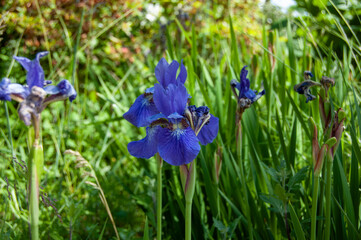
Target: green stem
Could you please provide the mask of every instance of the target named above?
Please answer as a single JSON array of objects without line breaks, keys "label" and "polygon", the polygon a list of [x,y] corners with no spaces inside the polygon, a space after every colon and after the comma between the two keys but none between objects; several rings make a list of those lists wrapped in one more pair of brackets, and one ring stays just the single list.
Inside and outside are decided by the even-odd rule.
[{"label": "green stem", "polygon": [[325,239],[330,239],[331,229],[330,230],[331,224],[331,187],[332,163],[333,165],[332,157],[330,157],[327,153],[327,158],[326,165],[327,163],[326,188],[326,214],[325,219],[326,223],[325,230]]},{"label": "green stem", "polygon": [[162,161],[164,161],[160,158],[159,154],[156,155],[157,165],[157,240],[161,240],[162,236]]},{"label": "green stem", "polygon": [[29,178],[29,189],[30,193],[29,206],[29,213],[31,232],[31,240],[39,240],[39,185],[43,163],[43,151],[42,146],[35,140],[33,147],[32,147],[28,165],[30,171]]},{"label": "green stem", "polygon": [[185,240],[191,240],[191,223],[192,201],[186,201],[186,205],[185,222]]},{"label": "green stem", "polygon": [[184,191],[186,204],[185,217],[185,239],[187,240],[191,240],[191,221],[192,203],[195,190],[196,172],[196,166],[195,159],[193,162],[189,164],[189,166],[185,165],[181,165],[180,168],[180,173],[182,184],[183,189]]},{"label": "green stem", "polygon": [[253,230],[252,221],[251,219],[249,206],[248,199],[248,194],[247,189],[246,180],[244,172],[243,162],[241,161],[242,155],[242,129],[241,124],[242,114],[239,114],[236,124],[237,130],[237,134],[236,132],[237,138],[237,152],[238,158],[240,162],[239,165],[240,165],[241,179],[243,183],[241,187],[244,201],[246,207],[244,209],[248,224],[249,238],[251,240],[253,240]]},{"label": "green stem", "polygon": [[312,201],[312,207],[311,226],[311,240],[315,240],[316,239],[316,235],[317,211],[318,196],[319,180],[319,176],[315,176],[314,174],[313,192]]}]

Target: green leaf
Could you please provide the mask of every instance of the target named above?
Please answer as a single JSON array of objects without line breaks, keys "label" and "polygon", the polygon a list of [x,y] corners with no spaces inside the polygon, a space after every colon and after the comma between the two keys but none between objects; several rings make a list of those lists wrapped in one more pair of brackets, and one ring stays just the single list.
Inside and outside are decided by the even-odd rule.
[{"label": "green leaf", "polygon": [[294,229],[296,237],[297,240],[305,240],[305,236],[300,222],[293,207],[291,203],[289,203],[289,209],[291,217],[292,222]]},{"label": "green leaf", "polygon": [[149,240],[149,232],[148,219],[146,215],[144,230],[143,240]]}]

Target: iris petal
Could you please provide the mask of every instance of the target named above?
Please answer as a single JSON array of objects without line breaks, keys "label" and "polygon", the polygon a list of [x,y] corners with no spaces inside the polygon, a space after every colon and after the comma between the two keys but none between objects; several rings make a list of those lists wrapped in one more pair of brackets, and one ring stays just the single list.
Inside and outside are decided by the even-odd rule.
[{"label": "iris petal", "polygon": [[211,114],[211,118],[209,119],[209,123],[203,126],[198,135],[199,136],[197,136],[202,145],[206,145],[212,142],[216,137],[218,133],[219,125],[219,119]]},{"label": "iris petal", "polygon": [[247,77],[248,71],[246,69],[247,66],[244,66],[241,71],[240,78],[240,86],[239,91],[240,89],[240,95],[242,95],[249,91],[250,83],[249,79]]},{"label": "iris petal", "polygon": [[158,139],[158,151],[163,160],[172,165],[178,166],[180,165],[187,164],[194,160],[198,154],[200,150],[200,146],[198,142],[198,139],[195,134],[193,130],[189,127],[185,129],[180,129],[172,130],[165,128],[160,129],[157,137]]},{"label": "iris petal", "polygon": [[77,93],[74,88],[70,83],[69,81],[64,79],[57,85],[56,86],[52,85],[48,85],[44,87],[45,92],[51,96],[46,99],[45,102],[49,103],[52,102],[66,100],[68,97],[71,102],[76,98],[77,94]]},{"label": "iris petal", "polygon": [[155,74],[156,78],[161,85],[165,87],[168,85],[166,85],[164,77],[165,77],[165,73],[169,65],[165,58],[162,58],[158,63],[156,67],[155,68]]},{"label": "iris petal", "polygon": [[13,83],[10,82],[10,79],[4,77],[0,83],[0,100],[11,101],[11,95],[15,95],[23,99],[25,99],[29,93],[28,90],[28,88],[23,86],[19,84]]},{"label": "iris petal", "polygon": [[183,63],[183,59],[181,62],[180,72],[177,78],[177,82],[179,82],[183,84],[184,84],[187,78],[187,71]]},{"label": "iris petal", "polygon": [[166,86],[163,85],[163,87],[166,87],[171,84],[176,84],[176,75],[179,67],[179,63],[177,61],[173,60],[170,64],[165,72],[164,78]]},{"label": "iris petal", "polygon": [[40,64],[40,59],[48,54],[48,52],[39,52],[34,60],[30,60],[24,57],[20,57],[14,56],[14,59],[18,61],[23,67],[27,72],[27,84],[30,90],[33,86],[37,86],[42,88],[44,85],[44,73],[43,69]]},{"label": "iris petal", "polygon": [[154,103],[154,102],[150,101],[150,96],[146,96],[143,94],[138,97],[128,111],[123,115],[124,119],[125,119],[134,125],[138,127],[142,127],[150,125],[149,118],[152,116],[159,113],[159,112]]},{"label": "iris petal", "polygon": [[157,150],[157,134],[160,128],[159,126],[154,126],[156,127],[147,127],[146,132],[147,130],[147,134],[146,137],[138,141],[134,141],[129,143],[128,146],[128,150],[131,155],[138,158],[146,158],[148,159],[156,154]]},{"label": "iris petal", "polygon": [[265,94],[265,90],[264,89],[256,95],[253,99],[252,102],[254,102],[258,100],[260,98]]},{"label": "iris petal", "polygon": [[8,89],[9,83],[10,85],[10,80],[7,78],[3,78],[1,82],[0,83],[0,100],[7,101],[11,101],[11,99]]},{"label": "iris petal", "polygon": [[179,113],[177,114],[183,115],[183,113],[186,107],[187,101],[189,96],[185,87],[183,84],[176,85],[172,84],[168,85],[167,89],[163,88],[160,84],[155,84],[155,88],[153,97],[155,105],[156,105],[157,109],[165,115],[168,116],[174,113]]},{"label": "iris petal", "polygon": [[254,91],[250,89],[248,91],[244,93],[244,96],[249,99],[253,102],[254,102],[254,100],[256,97],[256,95]]}]

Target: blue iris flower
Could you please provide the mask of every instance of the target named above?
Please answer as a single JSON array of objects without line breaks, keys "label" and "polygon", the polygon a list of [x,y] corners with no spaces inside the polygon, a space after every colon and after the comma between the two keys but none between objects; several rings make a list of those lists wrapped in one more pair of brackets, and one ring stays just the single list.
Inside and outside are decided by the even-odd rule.
[{"label": "blue iris flower", "polygon": [[[135,101],[128,111],[122,116],[129,122],[138,127],[144,127],[150,124],[149,118],[156,114],[160,113],[155,104],[153,100],[154,87],[147,89],[144,94],[140,94]],[[179,83],[183,84],[186,80],[187,76],[187,72],[182,61],[181,63],[180,72],[176,78],[177,71],[179,67],[179,63],[174,60],[169,64],[163,57],[157,65],[155,69],[155,75],[158,82],[165,88],[170,84],[175,84]]]},{"label": "blue iris flower", "polygon": [[[241,108],[246,108],[256,101],[262,96],[265,94],[265,90],[262,90],[262,91],[258,93],[257,91],[250,89],[250,81],[247,77],[248,72],[246,69],[247,66],[244,66],[241,71],[240,76],[240,82],[234,79],[231,82],[231,84],[233,92],[237,98],[239,103],[241,103]],[[238,89],[238,95],[235,90],[235,89]],[[243,101],[245,105],[243,107]]]},{"label": "blue iris flower", "polygon": [[68,98],[72,101],[76,98],[77,94],[73,86],[66,80],[62,80],[57,86],[51,85],[51,81],[44,79],[44,73],[43,69],[40,64],[40,59],[48,54],[48,52],[39,52],[34,60],[31,60],[27,58],[14,56],[14,59],[18,61],[23,67],[27,72],[26,85],[21,85],[16,83],[12,83],[8,78],[3,78],[0,84],[0,100],[9,101],[12,99],[21,102],[26,99],[29,95],[33,87],[37,87],[41,88],[45,91],[48,96],[44,101],[44,106],[52,102],[57,101],[64,100]]},{"label": "blue iris flower", "polygon": [[200,150],[199,142],[203,145],[210,143],[216,138],[218,131],[218,119],[209,113],[209,107],[203,106],[198,108],[187,104],[190,97],[184,85],[187,75],[185,67],[181,63],[181,69],[177,79],[176,76],[179,64],[174,61],[169,65],[163,58],[158,64],[155,71],[156,77],[159,83],[155,84],[152,99],[157,112],[153,116],[148,117],[147,134],[145,138],[141,140],[128,143],[128,149],[131,155],[141,158],[151,158],[157,151],[163,160],[172,165],[178,166],[192,162],[196,157]]},{"label": "blue iris flower", "polygon": [[67,80],[63,80],[57,85],[50,85],[53,81],[45,80],[43,69],[40,64],[40,59],[48,54],[48,52],[39,52],[34,60],[31,60],[27,58],[14,56],[14,59],[20,63],[27,72],[26,80],[27,84],[26,85],[22,85],[15,83],[11,83],[10,79],[4,77],[0,83],[0,100],[7,101],[15,100],[21,103],[18,111],[20,119],[27,125],[31,124],[33,119],[38,119],[39,115],[47,105],[53,102],[68,99],[72,101],[76,98],[77,94],[73,86]]},{"label": "blue iris flower", "polygon": [[294,86],[294,90],[300,94],[301,94],[305,95],[306,99],[306,103],[315,99],[317,97],[313,95],[311,93],[311,87],[317,86],[321,86],[323,85],[319,83],[311,80],[309,79],[314,76],[313,75],[310,71],[305,71],[304,74],[304,81]]}]

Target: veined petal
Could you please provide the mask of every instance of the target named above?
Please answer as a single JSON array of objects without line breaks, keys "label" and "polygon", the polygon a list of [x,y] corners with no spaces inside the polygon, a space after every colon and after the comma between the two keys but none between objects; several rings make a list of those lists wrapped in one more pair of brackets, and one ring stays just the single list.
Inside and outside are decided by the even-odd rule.
[{"label": "veined petal", "polygon": [[189,163],[195,159],[198,154],[200,150],[200,146],[197,138],[193,130],[189,127],[184,129],[174,129],[176,130],[165,128],[160,129],[157,137],[158,139],[158,151],[163,160],[172,165],[178,166]]},{"label": "veined petal", "polygon": [[183,63],[183,60],[181,61],[180,72],[177,78],[177,82],[179,82],[183,84],[184,84],[187,78],[187,71]]},{"label": "veined petal", "polygon": [[202,128],[197,136],[202,145],[206,145],[212,142],[216,137],[218,133],[219,127],[219,119],[211,114],[210,114],[211,116],[208,123],[202,127]]},{"label": "veined petal", "polygon": [[45,92],[50,95],[52,95],[47,98],[46,98],[44,102],[47,103],[64,100],[68,98],[71,102],[76,98],[77,94],[74,88],[70,83],[69,81],[64,79],[57,85],[56,86],[52,85],[48,85],[44,87]]},{"label": "veined petal", "polygon": [[138,158],[146,158],[148,159],[156,154],[157,150],[157,134],[159,130],[162,127],[156,126],[152,127],[147,127],[146,131],[147,133],[146,137],[138,141],[134,141],[129,143],[128,146],[128,150],[131,155]]},{"label": "veined petal", "polygon": [[43,69],[40,64],[40,59],[48,54],[48,52],[39,52],[34,60],[30,60],[24,57],[20,57],[14,56],[14,59],[18,61],[23,67],[27,72],[27,84],[30,90],[34,86],[43,87],[44,85],[44,73]]},{"label": "veined petal", "polygon": [[168,116],[174,113],[179,113],[177,114],[183,115],[184,110],[185,110],[188,98],[188,94],[186,89],[184,85],[182,84],[177,85],[171,84],[166,88],[164,88],[159,84],[155,84],[155,88],[153,97],[154,101],[155,104],[158,110],[165,115]]},{"label": "veined petal", "polygon": [[11,83],[10,79],[4,77],[0,83],[0,100],[9,101],[11,101],[11,96],[19,98],[22,100],[26,98],[29,93],[28,88],[16,83]]},{"label": "veined petal", "polygon": [[154,115],[159,114],[159,112],[156,106],[152,100],[152,95],[143,94],[139,96],[138,96],[134,103],[133,104],[128,111],[123,115],[124,119],[125,119],[134,125],[138,127],[142,127],[147,126],[151,123],[150,122],[149,118],[153,116]]}]

